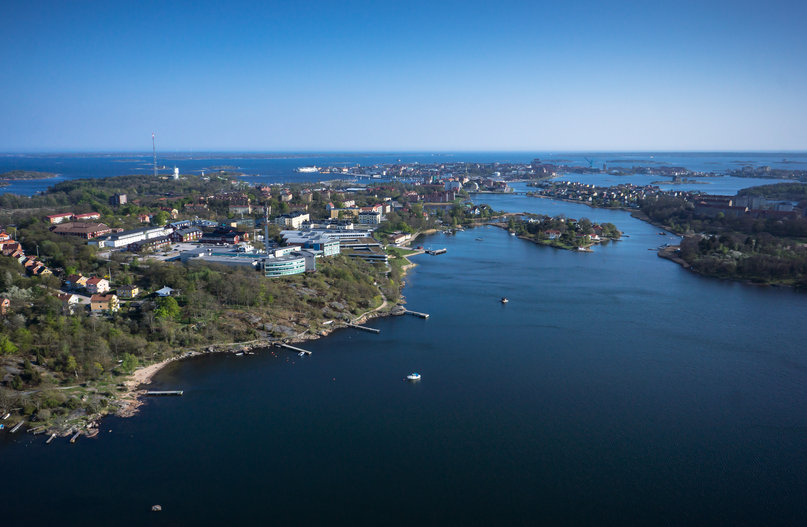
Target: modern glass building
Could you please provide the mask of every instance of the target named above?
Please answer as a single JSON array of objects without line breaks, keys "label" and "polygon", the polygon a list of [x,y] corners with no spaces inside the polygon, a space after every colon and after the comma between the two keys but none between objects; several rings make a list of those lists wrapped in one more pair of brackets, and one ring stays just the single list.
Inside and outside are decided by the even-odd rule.
[{"label": "modern glass building", "polygon": [[291,275],[304,273],[306,269],[305,258],[302,256],[284,256],[273,258],[267,258],[263,261],[264,269],[264,273],[266,277],[274,277]]}]

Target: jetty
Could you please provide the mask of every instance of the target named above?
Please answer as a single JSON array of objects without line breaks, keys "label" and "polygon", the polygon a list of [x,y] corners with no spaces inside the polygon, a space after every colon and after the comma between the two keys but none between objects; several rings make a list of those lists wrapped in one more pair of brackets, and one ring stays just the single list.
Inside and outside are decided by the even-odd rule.
[{"label": "jetty", "polygon": [[46,444],[50,444],[56,437],[56,434],[54,433],[49,437],[50,438],[46,440]]},{"label": "jetty", "polygon": [[404,309],[404,313],[407,314],[415,316],[420,318],[427,319],[431,316],[427,313],[418,312],[409,310],[408,309]]},{"label": "jetty", "polygon": [[16,432],[23,426],[24,422],[25,421],[21,421],[13,427],[10,431],[10,433],[14,433]]},{"label": "jetty", "polygon": [[380,329],[363,326],[351,323],[346,323],[347,326],[358,329],[378,334],[379,332],[380,334]]},{"label": "jetty", "polygon": [[441,249],[436,249],[434,250],[430,249],[425,251],[426,254],[435,255],[445,254],[447,251],[446,247]]},{"label": "jetty", "polygon": [[310,355],[313,353],[310,351],[306,350],[284,343],[280,342],[275,344],[278,346],[284,348],[289,349],[296,352],[305,354],[306,355]]},{"label": "jetty", "polygon": [[147,391],[146,394],[148,396],[179,396],[183,395],[184,391],[182,390],[175,390],[171,391]]},{"label": "jetty", "polygon": [[77,431],[72,437],[71,436],[70,443],[75,443],[80,435],[81,435],[81,431]]}]

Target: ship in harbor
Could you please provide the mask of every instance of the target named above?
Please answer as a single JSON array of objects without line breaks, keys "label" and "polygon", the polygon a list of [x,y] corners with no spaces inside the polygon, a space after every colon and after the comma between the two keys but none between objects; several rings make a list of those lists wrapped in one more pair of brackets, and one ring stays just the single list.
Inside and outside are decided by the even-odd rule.
[{"label": "ship in harbor", "polygon": [[319,171],[319,167],[315,166],[306,166],[304,167],[299,167],[295,169],[296,172],[301,173],[314,173]]}]

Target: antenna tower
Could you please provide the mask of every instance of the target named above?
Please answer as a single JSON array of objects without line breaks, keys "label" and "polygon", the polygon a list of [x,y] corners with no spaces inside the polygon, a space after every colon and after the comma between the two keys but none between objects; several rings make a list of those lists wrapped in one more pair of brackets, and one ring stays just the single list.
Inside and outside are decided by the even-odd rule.
[{"label": "antenna tower", "polygon": [[157,168],[156,153],[156,149],[155,134],[153,131],[152,135],[153,151],[153,167],[155,179],[157,176]]}]

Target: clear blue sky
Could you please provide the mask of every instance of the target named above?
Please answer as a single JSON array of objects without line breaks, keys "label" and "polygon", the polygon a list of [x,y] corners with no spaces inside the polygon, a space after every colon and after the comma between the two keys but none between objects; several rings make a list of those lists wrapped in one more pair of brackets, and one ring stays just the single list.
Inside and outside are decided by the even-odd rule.
[{"label": "clear blue sky", "polygon": [[235,2],[112,1],[78,2],[5,2],[0,37],[0,151],[151,150],[150,132],[157,131],[160,149],[228,150],[807,150],[807,2],[613,1],[609,2],[345,1]]}]

